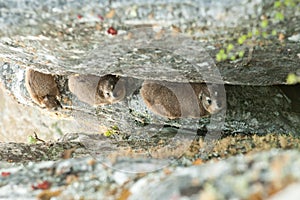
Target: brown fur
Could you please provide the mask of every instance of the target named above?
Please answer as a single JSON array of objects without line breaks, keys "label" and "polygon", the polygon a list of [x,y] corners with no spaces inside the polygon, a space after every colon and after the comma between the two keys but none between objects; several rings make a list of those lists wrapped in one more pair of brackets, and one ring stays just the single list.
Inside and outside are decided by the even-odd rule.
[{"label": "brown fur", "polygon": [[158,115],[172,119],[179,118],[197,118],[211,114],[216,112],[221,109],[216,107],[215,101],[210,99],[210,94],[206,84],[196,83],[175,83],[163,81],[145,81],[140,91],[142,97],[147,107],[154,113]]},{"label": "brown fur", "polygon": [[49,109],[56,109],[61,106],[57,98],[60,95],[58,87],[53,76],[49,74],[46,74],[30,69],[29,68],[26,72],[25,79],[25,83],[27,90],[29,93],[34,102]]},{"label": "brown fur", "polygon": [[126,93],[125,82],[121,79],[116,76],[112,75],[106,75],[101,77],[93,75],[73,75],[69,77],[68,85],[71,92],[76,95],[79,100],[89,104],[93,106],[109,104],[115,103],[120,101],[124,98]]}]

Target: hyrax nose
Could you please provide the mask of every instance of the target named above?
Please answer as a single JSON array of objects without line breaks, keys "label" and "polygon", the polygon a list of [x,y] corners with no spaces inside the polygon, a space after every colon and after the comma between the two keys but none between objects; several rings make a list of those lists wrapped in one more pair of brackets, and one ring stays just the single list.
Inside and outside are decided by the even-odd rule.
[{"label": "hyrax nose", "polygon": [[222,106],[223,105],[221,101],[217,101],[217,105],[220,109]]}]

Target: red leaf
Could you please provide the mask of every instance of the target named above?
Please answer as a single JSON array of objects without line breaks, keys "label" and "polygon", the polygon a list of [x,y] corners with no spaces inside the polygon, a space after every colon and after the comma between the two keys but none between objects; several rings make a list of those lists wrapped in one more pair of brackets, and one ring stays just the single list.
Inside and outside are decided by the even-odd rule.
[{"label": "red leaf", "polygon": [[2,177],[6,177],[11,175],[11,173],[9,172],[2,172],[1,175]]},{"label": "red leaf", "polygon": [[117,30],[112,27],[110,27],[107,31],[108,34],[115,35],[117,34]]},{"label": "red leaf", "polygon": [[39,189],[45,190],[50,188],[51,184],[51,183],[47,181],[44,181],[36,185],[32,185],[32,189],[36,190]]},{"label": "red leaf", "polygon": [[104,19],[104,17],[102,15],[98,14],[97,16],[102,22]]}]

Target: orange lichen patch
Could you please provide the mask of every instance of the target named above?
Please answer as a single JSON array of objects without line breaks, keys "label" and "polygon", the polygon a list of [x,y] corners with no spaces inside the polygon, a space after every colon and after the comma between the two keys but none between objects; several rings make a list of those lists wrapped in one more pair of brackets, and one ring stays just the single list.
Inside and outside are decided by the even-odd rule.
[{"label": "orange lichen patch", "polygon": [[113,18],[116,12],[115,13],[115,9],[112,9],[105,15],[106,16],[104,17],[109,19]]},{"label": "orange lichen patch", "polygon": [[93,166],[96,164],[96,160],[95,159],[91,159],[88,161],[88,165]]},{"label": "orange lichen patch", "polygon": [[199,165],[203,164],[203,160],[199,158],[197,159],[193,162],[193,165]]},{"label": "orange lichen patch", "polygon": [[182,32],[180,28],[180,27],[173,25],[171,26],[173,34],[174,32],[181,33]]},{"label": "orange lichen patch", "polygon": [[283,42],[285,38],[285,35],[282,33],[281,32],[278,36],[278,40],[281,42]]},{"label": "orange lichen patch", "polygon": [[68,175],[66,178],[66,184],[69,184],[67,185],[74,183],[72,182],[77,182],[78,180],[78,176],[77,176],[73,174],[72,175]]},{"label": "orange lichen patch", "polygon": [[72,156],[73,152],[77,149],[74,148],[72,148],[70,149],[64,150],[63,154],[62,152],[62,157],[63,159],[67,159],[72,158]]},{"label": "orange lichen patch", "polygon": [[118,200],[127,200],[128,198],[131,194],[131,192],[127,189],[123,189],[120,195],[117,199]]},{"label": "orange lichen patch", "polygon": [[57,190],[53,191],[49,190],[45,190],[41,192],[37,197],[37,199],[42,200],[49,200],[53,198],[54,197],[56,197],[60,195],[62,191],[63,190]]},{"label": "orange lichen patch", "polygon": [[168,175],[172,174],[172,171],[168,168],[164,168],[163,171],[166,175]]},{"label": "orange lichen patch", "polygon": [[279,182],[278,180],[273,180],[271,184],[268,188],[267,190],[268,196],[271,196],[279,192],[291,184],[295,182],[295,181],[292,177],[288,177],[283,179],[282,178]]},{"label": "orange lichen patch", "polygon": [[[214,155],[213,157],[227,158],[227,157],[239,154],[249,154],[263,151],[268,150],[275,148],[288,149],[299,149],[300,145],[300,139],[296,137],[289,135],[271,134],[267,134],[263,136],[255,135],[244,135],[234,135],[226,137],[214,142],[211,146],[213,146],[212,151],[211,149],[210,155]],[[201,137],[198,142],[202,144]],[[199,148],[201,148],[200,146],[199,144]]]},{"label": "orange lichen patch", "polygon": [[294,182],[294,180],[290,178],[287,178],[277,179],[276,178],[270,182],[265,184],[261,183],[257,183],[253,186],[252,187],[253,192],[249,194],[248,198],[246,199],[253,200],[262,200],[272,196],[277,193],[281,191],[292,183]]},{"label": "orange lichen patch", "polygon": [[151,19],[149,20],[154,19],[154,13],[152,12],[148,15],[148,19]]},{"label": "orange lichen patch", "polygon": [[71,106],[72,104],[72,100],[71,99],[67,97],[63,97],[61,100],[63,103]]},{"label": "orange lichen patch", "polygon": [[95,26],[95,28],[97,31],[101,31],[103,29],[102,25],[97,23]]},{"label": "orange lichen patch", "polygon": [[272,173],[273,177],[269,187],[267,191],[269,196],[270,196],[276,193],[284,188],[290,184],[296,181],[295,178],[291,177],[291,175],[286,175],[281,172],[283,172],[287,162],[292,159],[288,156],[284,155],[283,156],[275,157],[273,161],[272,160],[270,166],[270,170]]},{"label": "orange lichen patch", "polygon": [[262,185],[260,185],[256,187],[256,191],[250,194],[248,198],[250,200],[263,200],[265,195],[264,194],[264,189]]}]

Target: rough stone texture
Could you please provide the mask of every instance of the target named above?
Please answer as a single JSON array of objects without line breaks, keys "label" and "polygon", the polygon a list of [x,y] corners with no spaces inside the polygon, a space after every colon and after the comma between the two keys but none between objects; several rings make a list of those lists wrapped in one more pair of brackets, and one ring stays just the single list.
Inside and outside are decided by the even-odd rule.
[{"label": "rough stone texture", "polygon": [[[215,54],[218,50],[218,43],[224,43],[222,38],[239,37],[238,33],[245,33],[243,29],[252,29],[257,21],[257,17],[269,11],[271,16],[274,11],[269,9],[272,3],[256,0],[258,1],[224,1],[220,2],[206,1],[197,1],[181,3],[178,1],[145,3],[116,1],[103,3],[99,2],[86,3],[85,1],[80,2],[41,2],[29,5],[24,2],[3,3],[2,12],[3,27],[0,40],[1,78],[4,86],[19,103],[36,106],[30,99],[24,87],[24,70],[29,67],[42,72],[55,74],[62,94],[61,103],[65,109],[54,114],[70,118],[79,118],[79,125],[84,131],[101,132],[115,125],[122,131],[133,133],[146,130],[143,126],[150,124],[168,125],[185,128],[202,129],[208,124],[209,119],[171,121],[154,116],[145,107],[137,92],[143,79],[153,79],[183,82],[205,82],[223,83],[237,85],[251,85],[251,87],[226,87],[228,107],[225,124],[223,125],[224,115],[211,118],[220,124],[218,130],[225,126],[224,131],[269,132],[290,132],[295,134],[299,117],[298,113],[289,113],[290,102],[281,91],[276,88],[252,87],[279,84],[285,84],[287,73],[297,71],[299,58],[297,54],[299,46],[297,42],[287,41],[285,45],[281,45],[277,42],[267,43],[262,46],[256,44],[253,48],[252,60],[248,61],[248,51],[246,46],[240,45],[246,52],[246,56],[234,62],[220,62],[217,67],[214,62]],[[129,79],[130,94],[123,102],[114,105],[95,108],[87,106],[71,94],[67,87],[67,75],[75,73],[84,74],[106,75],[110,73],[120,75]],[[285,28],[288,36],[298,32],[299,26],[292,23],[285,24],[273,23],[269,28]],[[286,10],[286,20],[293,21],[299,20],[299,10],[296,5],[291,16],[290,10]],[[107,29],[111,26],[118,30],[118,36],[107,35]],[[162,26],[167,26],[166,31],[156,32],[151,26],[157,27]],[[175,26],[169,30],[172,24],[178,26],[185,35],[177,34]],[[88,118],[87,123],[93,126],[82,125],[82,118]],[[102,127],[92,125],[100,120]],[[273,97],[266,102],[266,95]],[[269,114],[263,116],[261,111]],[[18,17],[12,17],[13,13]]]},{"label": "rough stone texture", "polygon": [[71,122],[70,119],[63,119],[45,112],[37,107],[32,107],[25,105],[17,103],[8,93],[1,88],[0,93],[0,114],[0,128],[1,126],[0,135],[0,142],[27,142],[28,136],[33,135],[35,131],[39,136],[45,140],[55,140],[61,137],[66,132],[72,132],[76,130],[76,126],[70,126],[70,124],[74,125],[74,122]]},{"label": "rough stone texture", "polygon": [[[149,111],[141,98],[139,91],[142,82],[138,79],[128,78],[127,83],[128,93],[126,98],[122,101],[118,103],[95,108],[78,100],[67,88],[67,76],[57,76],[61,97],[61,104],[64,108],[58,111],[48,112],[53,115],[70,120],[69,126],[57,127],[73,133],[79,127],[79,131],[90,132],[103,132],[113,126],[117,126],[120,131],[127,134],[138,134],[149,130],[148,126],[153,124],[158,125],[157,130],[165,125],[169,125],[184,129],[202,130],[203,131],[208,130],[210,125],[214,129],[218,130],[222,129],[226,133],[232,132],[257,133],[261,134],[270,132],[283,133],[290,133],[297,134],[297,128],[299,124],[299,113],[292,112],[292,101],[276,86],[235,86],[225,85],[227,108],[226,113],[222,112],[213,116],[199,119],[185,119],[171,120],[161,117],[155,115]],[[0,70],[4,84],[10,91],[10,93],[18,102],[36,107],[39,107],[33,103],[24,85],[24,70],[16,65],[5,64]]]},{"label": "rough stone texture", "polygon": [[[25,135],[36,131],[39,137],[45,140],[59,137],[61,133],[77,132],[64,136],[62,142],[32,145],[16,143],[1,144],[0,199],[48,199],[54,196],[58,199],[143,199],[149,196],[153,199],[169,198],[180,199],[263,199],[276,196],[279,191],[290,188],[299,181],[299,156],[297,135],[299,131],[299,111],[293,109],[300,104],[290,100],[293,96],[282,91],[278,84],[284,84],[287,73],[297,71],[299,67],[299,40],[284,40],[281,45],[276,38],[272,38],[263,45],[259,45],[261,40],[254,41],[253,53],[249,62],[249,48],[241,44],[247,55],[242,59],[214,64],[214,57],[221,44],[259,26],[257,22],[265,14],[272,16],[277,12],[272,10],[274,1],[253,0],[197,1],[183,2],[179,0],[142,2],[136,1],[39,1],[27,3],[23,0],[0,2],[0,55],[1,87],[5,88],[1,96],[1,141],[25,141]],[[228,100],[227,116],[223,127],[223,115],[197,120],[168,120],[157,117],[150,113],[142,102],[138,92],[143,79],[202,82],[224,82]],[[127,77],[130,93],[124,101],[114,105],[94,108],[77,100],[67,88],[67,75],[75,73],[101,75],[111,73]],[[54,74],[62,95],[61,102],[65,108],[54,113],[43,110],[33,103],[24,87],[24,70],[29,67],[45,73]],[[285,23],[270,23],[269,29],[282,30],[287,39],[299,34],[299,1],[294,1],[298,4],[292,9],[284,9]],[[200,140],[190,147],[194,137],[206,133],[207,129],[218,132],[212,138],[220,138],[219,129],[231,136],[224,147],[220,140],[212,148],[212,153],[207,153]],[[140,29],[128,34],[133,28],[166,26],[170,31],[160,40],[160,33],[145,34]],[[251,139],[243,137],[237,140],[241,134],[258,133],[263,135],[269,132],[275,133],[268,138],[255,136]],[[255,154],[241,155],[217,162],[221,158],[249,152],[249,148],[255,151],[269,150]],[[160,168],[157,172],[139,174],[125,173],[118,170],[149,171]],[[106,33],[111,26],[118,30],[119,38]],[[108,127],[110,136],[90,135],[86,133],[105,132]],[[277,133],[294,133],[288,140]],[[176,36],[176,28],[189,36]],[[77,157],[87,156],[90,152],[94,157],[67,159],[72,156]],[[275,150],[271,148],[296,149],[291,151]],[[121,34],[133,39],[124,41]],[[66,160],[59,159],[65,153]],[[35,163],[30,161],[51,160]],[[292,189],[292,195],[299,189]],[[192,149],[192,153],[185,150]]]},{"label": "rough stone texture", "polygon": [[[41,71],[59,74],[68,72],[87,73],[98,75],[113,73],[144,79],[149,78],[165,79],[182,81],[182,75],[191,81],[202,81],[207,75],[205,68],[201,73],[203,77],[191,74],[186,74],[186,70],[190,71],[189,66],[179,69],[179,76],[174,79],[175,73],[170,74],[166,77],[164,72],[171,68],[165,63],[161,63],[145,67],[144,59],[138,60],[133,55],[135,48],[143,48],[138,53],[148,55],[147,51],[143,53],[143,49],[158,47],[163,51],[172,52],[195,64],[203,64],[203,59],[207,62],[213,61],[205,51],[219,50],[215,47],[216,42],[221,42],[226,35],[238,38],[240,34],[244,33],[243,29],[249,29],[256,28],[257,19],[266,12],[270,11],[273,2],[267,2],[259,0],[251,1],[224,1],[220,2],[208,1],[197,1],[181,3],[177,0],[163,2],[139,3],[134,1],[124,2],[115,1],[102,3],[98,2],[55,2],[49,3],[41,1],[35,5],[22,3],[3,3],[3,23],[1,43],[1,53],[3,61],[15,62],[22,66],[35,68]],[[300,47],[294,42],[287,41],[285,47],[275,43],[264,46],[255,46],[252,60],[247,67],[244,66],[245,62],[240,61],[219,65],[219,69],[226,83],[259,85],[284,84],[287,73],[297,70],[297,53]],[[121,35],[129,29],[143,27],[151,25],[164,26],[168,27],[172,24],[178,26],[182,31],[198,39],[202,43],[187,41],[183,38],[174,40],[169,36],[156,43],[152,41],[144,42],[146,38],[152,38],[151,34],[145,35],[139,31],[133,31],[133,36],[141,37],[140,41],[124,41],[122,37],[109,37],[106,32],[108,26],[113,26],[119,31]],[[293,9],[285,9],[286,20],[292,23],[277,23],[270,25],[269,29],[276,27],[287,30],[287,34],[292,35],[299,31],[299,26],[292,21],[299,21],[299,10],[297,6]],[[161,70],[151,70],[151,66],[155,67],[161,66]],[[267,79],[263,76],[272,73],[272,79]],[[271,72],[277,71],[276,76]],[[168,12],[162,12],[165,8]],[[243,76],[237,76],[242,72]],[[129,48],[133,52],[128,52]],[[253,79],[254,74],[257,79]]]},{"label": "rough stone texture", "polygon": [[[49,199],[52,197],[56,199],[149,199],[233,199],[266,199],[270,197],[274,199],[281,197],[284,199],[299,197],[297,184],[299,184],[300,179],[300,175],[297,169],[300,163],[299,150],[288,151],[272,150],[256,154],[252,154],[245,156],[238,156],[225,160],[200,165],[176,166],[167,166],[162,170],[149,173],[135,174],[137,173],[126,173],[108,168],[100,162],[92,158],[82,158],[59,161],[45,161],[38,163],[29,163],[24,166],[18,165],[14,166],[3,162],[0,163],[2,176],[0,176],[0,198],[5,199]],[[117,160],[114,166],[132,163],[132,159]],[[139,162],[145,165],[150,165],[150,160],[144,160]]]}]

